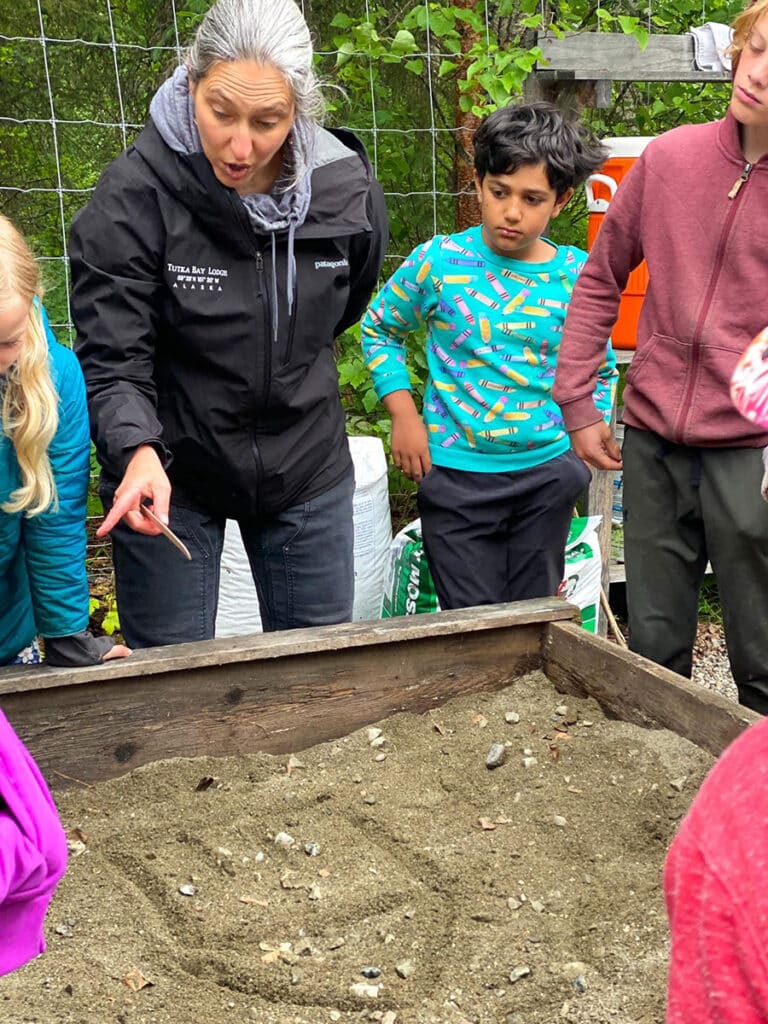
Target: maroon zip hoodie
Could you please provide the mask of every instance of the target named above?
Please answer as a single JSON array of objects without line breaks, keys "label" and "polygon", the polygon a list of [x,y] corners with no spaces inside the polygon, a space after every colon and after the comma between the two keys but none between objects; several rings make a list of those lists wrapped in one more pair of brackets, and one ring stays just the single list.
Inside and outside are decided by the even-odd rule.
[{"label": "maroon zip hoodie", "polygon": [[740,416],[729,399],[729,382],[735,364],[751,339],[768,323],[768,159],[750,166],[742,154],[737,122],[729,112],[723,121],[676,128],[652,141],[622,182],[609,207],[589,257],[577,281],[569,307],[560,348],[553,391],[570,432],[601,420],[593,401],[596,376],[629,274],[645,257],[650,278],[639,321],[636,352],[627,373],[624,401],[624,423],[655,432],[673,443],[711,447],[760,447],[768,444],[768,434]]}]

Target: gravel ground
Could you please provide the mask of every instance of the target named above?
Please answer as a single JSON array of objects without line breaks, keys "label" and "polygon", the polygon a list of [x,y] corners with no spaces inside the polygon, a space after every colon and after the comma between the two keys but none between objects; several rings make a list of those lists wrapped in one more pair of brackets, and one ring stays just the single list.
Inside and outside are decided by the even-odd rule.
[{"label": "gravel ground", "polygon": [[693,680],[712,690],[736,702],[738,698],[736,687],[730,669],[722,625],[714,622],[703,622],[699,624],[694,652]]},{"label": "gravel ground", "polygon": [[[693,655],[693,681],[738,703],[738,694],[729,663],[722,624],[712,621],[704,621],[699,623]],[[618,624],[626,639],[628,635],[626,623],[620,620]],[[609,639],[613,638],[609,633]]]}]

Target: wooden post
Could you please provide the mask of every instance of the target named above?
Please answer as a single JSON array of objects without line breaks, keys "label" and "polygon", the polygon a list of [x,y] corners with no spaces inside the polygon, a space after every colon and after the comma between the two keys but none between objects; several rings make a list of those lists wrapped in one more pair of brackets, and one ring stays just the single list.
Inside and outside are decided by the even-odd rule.
[{"label": "wooden post", "polygon": [[[479,209],[474,186],[473,171],[474,167],[472,139],[480,121],[476,114],[460,110],[460,94],[457,83],[455,102],[455,122],[457,130],[455,140],[456,230],[463,231],[479,222]],[[466,55],[478,39],[477,33],[464,21],[460,25],[462,55]],[[456,8],[474,9],[474,0],[456,0]]]}]

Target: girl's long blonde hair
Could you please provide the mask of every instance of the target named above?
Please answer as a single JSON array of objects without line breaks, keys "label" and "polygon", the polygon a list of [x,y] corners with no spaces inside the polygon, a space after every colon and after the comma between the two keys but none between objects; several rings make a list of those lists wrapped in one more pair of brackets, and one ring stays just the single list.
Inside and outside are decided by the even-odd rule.
[{"label": "girl's long blonde hair", "polygon": [[0,214],[0,313],[21,300],[29,305],[26,334],[17,359],[7,372],[2,411],[2,429],[13,445],[20,470],[21,484],[0,508],[7,513],[23,512],[28,516],[35,516],[57,503],[56,489],[48,453],[48,449],[58,426],[58,397],[51,377],[47,339],[42,317],[43,290],[38,266],[26,242],[8,219]]}]

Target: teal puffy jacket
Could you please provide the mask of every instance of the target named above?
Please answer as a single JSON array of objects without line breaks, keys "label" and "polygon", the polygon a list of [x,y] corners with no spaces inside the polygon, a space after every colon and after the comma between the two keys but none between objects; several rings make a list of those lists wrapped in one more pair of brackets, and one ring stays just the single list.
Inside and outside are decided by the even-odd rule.
[{"label": "teal puffy jacket", "polygon": [[[85,563],[86,536],[85,527],[90,448],[88,418],[83,377],[75,354],[55,341],[44,310],[52,376],[59,398],[59,426],[48,451],[58,494],[58,507],[27,519],[23,513],[9,514],[0,510],[0,666],[13,662],[17,654],[38,635],[45,637],[67,636],[87,628],[89,617],[89,597]],[[0,430],[0,504],[4,504],[21,482],[13,444]]]}]

